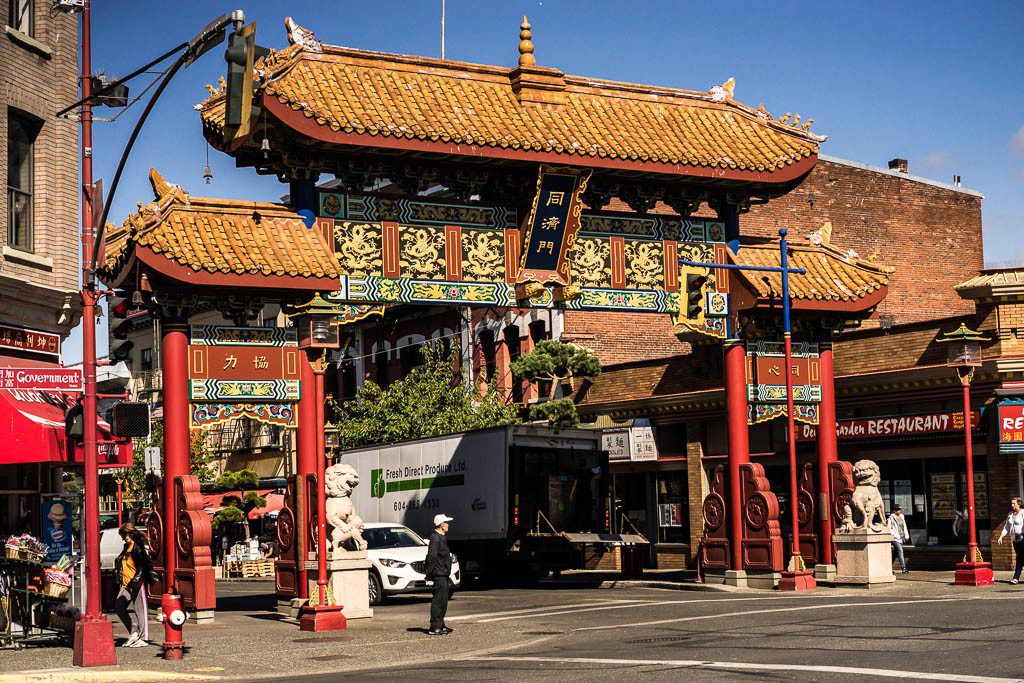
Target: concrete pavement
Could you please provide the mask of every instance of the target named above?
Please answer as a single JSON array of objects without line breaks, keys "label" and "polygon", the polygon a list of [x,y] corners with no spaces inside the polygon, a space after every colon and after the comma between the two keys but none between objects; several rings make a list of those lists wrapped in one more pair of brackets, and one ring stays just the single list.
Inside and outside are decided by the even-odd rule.
[{"label": "concrete pavement", "polygon": [[[875,590],[829,589],[798,595],[746,590],[689,593],[634,586],[606,590],[570,585],[461,592],[451,604],[449,623],[457,632],[442,638],[424,636],[429,599],[417,595],[398,599],[377,609],[374,620],[353,621],[347,633],[301,634],[294,622],[274,615],[270,583],[220,584],[221,607],[216,624],[186,628],[190,651],[182,662],[163,662],[157,648],[119,650],[119,668],[102,672],[68,671],[70,649],[52,648],[0,653],[0,673],[0,682],[33,680],[24,671],[48,669],[45,680],[154,680],[143,675],[171,674],[208,679],[335,680],[339,671],[369,679],[434,677],[473,680],[549,680],[585,672],[587,680],[658,678],[714,680],[849,680],[890,677],[895,678],[1001,683],[1024,675],[1020,645],[1024,640],[1024,626],[1016,616],[1024,605],[1024,590],[1004,584],[978,589],[952,586],[950,573],[920,573],[889,588]],[[159,637],[161,628],[153,623],[151,632]]]}]

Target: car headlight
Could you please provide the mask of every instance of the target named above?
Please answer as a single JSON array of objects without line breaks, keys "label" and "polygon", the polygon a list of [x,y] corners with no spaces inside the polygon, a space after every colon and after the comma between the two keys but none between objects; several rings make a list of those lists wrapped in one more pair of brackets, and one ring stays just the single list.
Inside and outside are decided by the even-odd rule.
[{"label": "car headlight", "polygon": [[408,563],[388,558],[382,558],[378,561],[383,565],[390,568],[402,568],[407,566]]}]

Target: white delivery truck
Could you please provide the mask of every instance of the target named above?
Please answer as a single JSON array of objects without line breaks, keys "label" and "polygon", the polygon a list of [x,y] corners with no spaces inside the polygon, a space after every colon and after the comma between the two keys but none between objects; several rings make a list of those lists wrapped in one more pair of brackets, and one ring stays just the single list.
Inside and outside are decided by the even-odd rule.
[{"label": "white delivery truck", "polygon": [[426,537],[431,531],[434,514],[443,513],[455,518],[447,538],[469,576],[484,574],[492,578],[541,576],[547,572],[582,567],[586,557],[602,554],[617,545],[648,542],[639,534],[610,534],[608,509],[610,477],[607,452],[601,451],[600,430],[558,429],[532,425],[494,428],[341,452],[334,461],[354,465],[362,481],[353,494],[356,511],[365,522],[386,522],[404,524]]}]

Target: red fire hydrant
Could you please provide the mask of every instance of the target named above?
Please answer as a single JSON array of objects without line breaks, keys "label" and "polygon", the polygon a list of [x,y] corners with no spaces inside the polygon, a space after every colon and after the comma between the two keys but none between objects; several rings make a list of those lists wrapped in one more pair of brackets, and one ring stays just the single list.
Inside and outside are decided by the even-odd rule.
[{"label": "red fire hydrant", "polygon": [[183,607],[181,596],[176,594],[166,594],[162,594],[160,619],[163,623],[165,630],[165,639],[163,645],[165,660],[178,660],[182,658],[185,644],[183,638],[183,626],[186,620],[186,614]]}]

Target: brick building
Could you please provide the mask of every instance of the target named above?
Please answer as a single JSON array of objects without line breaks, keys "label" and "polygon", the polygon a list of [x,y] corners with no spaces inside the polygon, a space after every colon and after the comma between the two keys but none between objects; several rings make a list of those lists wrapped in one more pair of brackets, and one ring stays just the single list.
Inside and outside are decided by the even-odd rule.
[{"label": "brick building", "polygon": [[[77,99],[78,30],[77,17],[65,14],[50,15],[50,3],[28,0],[0,3],[0,136],[4,141],[0,147],[0,182],[6,189],[0,204],[0,348],[0,368],[51,367],[60,362],[60,342],[78,322],[80,309],[78,293],[78,128],[73,121],[54,118],[53,113]],[[0,432],[0,534],[16,529],[31,530],[38,528],[40,493],[60,490],[60,463],[68,456],[63,447],[63,409],[54,407],[51,397],[40,392],[0,390],[0,412],[6,432]]]}]

